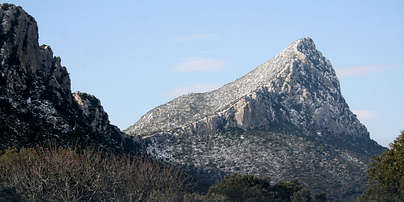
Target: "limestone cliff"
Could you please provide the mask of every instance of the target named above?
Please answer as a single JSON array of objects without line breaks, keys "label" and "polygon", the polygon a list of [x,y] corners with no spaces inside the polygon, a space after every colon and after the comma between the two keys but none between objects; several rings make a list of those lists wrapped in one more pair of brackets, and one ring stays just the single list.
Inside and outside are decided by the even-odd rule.
[{"label": "limestone cliff", "polygon": [[142,135],[153,134],[160,131],[180,130],[184,128],[192,128],[192,130],[207,130],[213,132],[220,127],[225,128],[258,129],[270,129],[275,122],[292,124],[309,135],[313,133],[330,131],[335,134],[339,134],[362,137],[369,137],[367,130],[350,110],[340,92],[339,82],[329,61],[316,49],[313,41],[309,38],[304,38],[293,43],[273,59],[261,65],[243,77],[218,89],[211,92],[185,95],[175,99],[148,112],[135,124],[125,131],[130,134]]},{"label": "limestone cliff", "polygon": [[120,132],[118,128],[109,124],[108,115],[104,112],[99,100],[92,96],[84,93],[71,93],[69,73],[61,64],[61,59],[54,56],[50,47],[46,45],[38,46],[38,29],[35,19],[19,7],[9,4],[1,4],[0,9],[0,149],[12,146],[28,146],[52,139],[62,142],[76,142],[83,145],[93,144],[112,150],[134,150],[135,146],[131,138]]},{"label": "limestone cliff", "polygon": [[334,198],[352,198],[362,191],[366,183],[365,170],[372,155],[379,153],[384,149],[369,138],[369,134],[366,128],[350,110],[341,93],[339,82],[330,62],[316,48],[312,38],[303,38],[292,43],[277,56],[261,65],[246,75],[214,91],[181,96],[148,112],[137,122],[126,130],[127,134],[143,137],[149,144],[147,148],[148,153],[171,163],[227,173],[247,173],[272,177],[273,181],[295,178],[299,179],[315,192],[325,191]]}]

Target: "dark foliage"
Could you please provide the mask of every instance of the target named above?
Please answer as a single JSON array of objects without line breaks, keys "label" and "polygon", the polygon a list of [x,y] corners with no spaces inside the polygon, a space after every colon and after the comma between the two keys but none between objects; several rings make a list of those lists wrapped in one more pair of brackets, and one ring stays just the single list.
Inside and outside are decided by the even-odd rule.
[{"label": "dark foliage", "polygon": [[390,201],[395,202],[404,201],[404,131],[402,131],[400,136],[390,145],[390,149],[384,152],[379,156],[375,157],[371,163],[370,167],[368,170],[368,176],[370,185],[367,191],[361,196],[360,201]]},{"label": "dark foliage", "polygon": [[[233,175],[231,176],[225,177],[223,181],[217,184],[212,186],[209,190],[208,195],[214,196],[218,196],[222,195],[226,201],[266,201],[281,202],[298,201],[302,202],[317,201],[326,201],[325,195],[317,196],[312,197],[311,193],[295,180],[288,182],[280,182],[274,185],[271,185],[269,178],[261,178],[250,175]],[[324,198],[320,197],[323,196]]]},{"label": "dark foliage", "polygon": [[16,193],[15,189],[0,185],[0,202],[17,202],[22,200],[20,196]]}]

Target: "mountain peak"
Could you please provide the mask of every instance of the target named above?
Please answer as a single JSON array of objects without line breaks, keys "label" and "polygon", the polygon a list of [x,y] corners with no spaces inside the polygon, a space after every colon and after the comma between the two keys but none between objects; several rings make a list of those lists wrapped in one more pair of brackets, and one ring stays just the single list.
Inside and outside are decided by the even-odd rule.
[{"label": "mountain peak", "polygon": [[316,48],[315,43],[310,37],[306,37],[297,40],[293,42],[282,51],[281,52],[279,55],[286,55],[288,54],[293,55],[297,53],[300,54],[309,55],[315,52],[319,52],[318,51]]},{"label": "mountain peak", "polygon": [[294,46],[300,51],[302,50],[300,50],[303,46],[304,48],[305,49],[309,48],[312,49],[316,49],[315,44],[312,38],[308,37],[304,37],[306,38],[302,38],[297,40],[290,45],[291,46],[293,45]]},{"label": "mountain peak", "polygon": [[[345,102],[340,93],[340,86],[334,70],[328,60],[315,47],[314,41],[310,38],[302,38],[292,43],[272,59],[260,65],[250,72],[242,77],[212,92],[185,95],[177,98],[148,112],[137,123],[126,130],[127,133],[133,134],[151,134],[157,131],[167,131],[185,127],[205,117],[215,116],[216,114],[232,110],[239,101],[261,93],[270,94],[272,98],[278,100],[281,97],[292,99],[286,102],[293,102],[304,105],[305,101],[322,101],[322,103],[317,103],[316,107],[325,105],[327,97],[333,97],[341,106],[345,110],[349,110]],[[257,128],[268,127],[275,117],[270,117],[266,122],[244,124],[239,120],[238,122],[229,124],[233,127],[244,128]],[[309,120],[303,121],[303,118],[297,119],[291,117],[285,119],[294,120],[294,124],[301,125],[299,122],[313,122]],[[366,130],[357,120],[357,126],[361,128],[361,135],[368,135]],[[312,127],[307,123],[307,130]],[[313,106],[307,106],[314,111]],[[350,134],[354,134],[351,130]]]},{"label": "mountain peak", "polygon": [[279,53],[273,60],[278,58],[282,60],[289,59],[289,60],[293,59],[297,59],[301,61],[306,63],[308,58],[314,57],[312,62],[317,62],[313,60],[326,60],[322,55],[322,53],[316,49],[316,46],[314,41],[309,37],[305,37],[297,40],[292,43],[286,48]]},{"label": "mountain peak", "polygon": [[372,155],[380,153],[383,149],[369,138],[369,134],[366,128],[350,110],[341,93],[338,79],[331,64],[316,48],[312,38],[303,38],[292,43],[272,59],[260,65],[244,76],[220,88],[210,92],[184,95],[151,110],[125,132],[131,135],[142,136],[147,143],[146,150],[151,155],[169,162],[189,166],[228,173],[247,173],[269,177],[274,180],[297,178],[308,184],[313,191],[330,193],[330,197],[355,197],[367,180],[359,170],[364,170]]}]

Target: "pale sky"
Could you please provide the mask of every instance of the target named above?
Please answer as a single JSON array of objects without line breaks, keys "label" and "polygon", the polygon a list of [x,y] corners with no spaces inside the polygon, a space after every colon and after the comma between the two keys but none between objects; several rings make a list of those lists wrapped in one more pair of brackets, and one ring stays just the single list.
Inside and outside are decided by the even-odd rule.
[{"label": "pale sky", "polygon": [[181,1],[133,0],[129,1],[73,0],[43,0],[37,1],[29,0],[23,1],[13,0],[8,2],[20,5],[37,20],[39,28],[40,43],[50,45],[56,56],[61,56],[63,65],[67,67],[71,78],[73,91],[81,91],[93,94],[99,98],[108,114],[112,123],[124,130],[133,124],[147,111],[184,93],[205,91],[219,87],[240,77],[271,58],[294,41],[303,37],[311,37],[315,42],[318,49],[329,59],[338,73],[343,95],[351,109],[368,128],[371,138],[385,146],[394,140],[404,128],[404,76],[404,1],[354,1],[234,1]]}]

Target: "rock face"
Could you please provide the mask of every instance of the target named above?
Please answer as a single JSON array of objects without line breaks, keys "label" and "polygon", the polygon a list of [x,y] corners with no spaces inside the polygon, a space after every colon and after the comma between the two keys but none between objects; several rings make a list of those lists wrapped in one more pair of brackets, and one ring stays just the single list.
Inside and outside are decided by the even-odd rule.
[{"label": "rock face", "polygon": [[28,146],[51,139],[55,139],[61,142],[76,141],[80,144],[97,144],[107,149],[118,150],[133,150],[135,146],[130,138],[124,134],[116,127],[109,124],[108,116],[104,111],[98,99],[90,95],[80,92],[72,94],[71,92],[69,75],[65,67],[61,66],[61,58],[53,56],[51,48],[46,45],[38,46],[38,29],[35,19],[26,13],[22,8],[9,4],[1,4],[0,9],[0,116],[0,149],[12,146]]},{"label": "rock face", "polygon": [[372,155],[380,153],[384,148],[369,138],[369,134],[366,128],[350,110],[341,94],[339,82],[330,62],[315,47],[313,40],[309,38],[303,38],[292,43],[278,55],[237,80],[211,92],[183,95],[148,112],[137,122],[125,131],[128,135],[141,136],[148,142],[147,149],[148,153],[171,163],[225,173],[247,173],[271,177],[275,181],[297,178],[315,192],[325,192],[333,198],[351,199],[361,192],[365,185],[365,170]]}]

